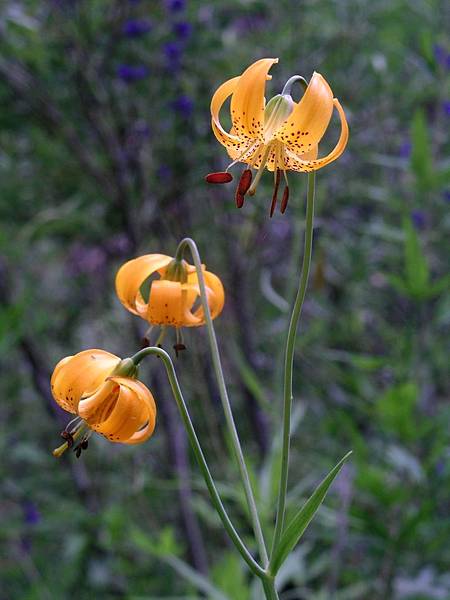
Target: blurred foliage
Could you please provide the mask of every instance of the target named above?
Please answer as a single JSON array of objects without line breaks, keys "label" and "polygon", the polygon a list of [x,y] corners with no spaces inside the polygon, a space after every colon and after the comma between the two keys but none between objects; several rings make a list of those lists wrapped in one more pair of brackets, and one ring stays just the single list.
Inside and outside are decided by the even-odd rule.
[{"label": "blurred foliage", "polygon": [[[216,86],[262,56],[280,56],[269,88],[275,95],[289,75],[322,72],[345,107],[352,132],[345,156],[318,174],[318,204],[312,279],[298,338],[295,378],[296,397],[289,502],[291,516],[338,459],[350,448],[354,452],[300,545],[281,569],[278,582],[282,600],[449,599],[449,489],[448,331],[450,318],[447,269],[450,184],[449,138],[450,88],[449,4],[439,0],[344,0],[339,2],[244,0],[210,3],[193,0],[4,0],[0,7],[0,226],[1,494],[1,600],[55,598],[200,598],[261,599],[261,594],[226,539],[191,458],[162,372],[149,360],[143,377],[155,392],[160,412],[156,435],[142,447],[122,449],[97,439],[79,461],[70,455],[58,462],[50,455],[65,421],[49,397],[48,375],[59,358],[89,347],[100,347],[124,356],[137,349],[144,328],[122,310],[114,294],[114,275],[121,262],[141,252],[172,253],[181,236],[195,237],[206,264],[224,279],[228,302],[217,328],[233,402],[268,536],[272,526],[279,452],[281,350],[301,255],[305,178],[291,176],[292,200],[286,215],[268,219],[270,177],[240,212],[234,208],[233,190],[206,187],[203,175],[226,166],[227,158],[209,129],[209,101]],[[251,540],[245,502],[224,432],[204,331],[187,331],[188,350],[176,365],[219,487],[240,531]]]}]

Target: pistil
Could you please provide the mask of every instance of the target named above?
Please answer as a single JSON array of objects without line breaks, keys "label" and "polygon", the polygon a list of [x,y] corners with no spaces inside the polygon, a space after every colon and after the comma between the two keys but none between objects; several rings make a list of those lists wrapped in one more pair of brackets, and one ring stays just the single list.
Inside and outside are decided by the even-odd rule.
[{"label": "pistil", "polygon": [[256,175],[247,193],[252,196],[256,193],[256,188],[263,173],[268,159],[269,154],[271,150],[271,143],[265,147],[263,157],[262,155],[261,163],[259,167]]}]

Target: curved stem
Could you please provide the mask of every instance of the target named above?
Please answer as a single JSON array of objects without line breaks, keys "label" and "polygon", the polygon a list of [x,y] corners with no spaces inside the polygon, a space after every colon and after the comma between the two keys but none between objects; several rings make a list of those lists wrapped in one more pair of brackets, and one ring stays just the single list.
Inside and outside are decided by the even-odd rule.
[{"label": "curved stem", "polygon": [[173,393],[183,421],[196,458],[203,475],[214,506],[221,519],[224,526],[228,534],[243,558],[246,562],[253,573],[261,579],[266,577],[266,573],[250,554],[232,523],[223,504],[214,482],[198,439],[183,396],[176,374],[171,358],[163,349],[156,347],[150,347],[139,351],[131,358],[136,365],[145,357],[149,355],[157,355],[163,361]]},{"label": "curved stem", "polygon": [[314,200],[315,192],[315,172],[308,173],[308,183],[304,251],[301,274],[297,293],[293,308],[286,341],[284,369],[283,400],[283,423],[281,467],[280,480],[275,529],[272,547],[272,554],[277,546],[283,531],[287,488],[290,445],[291,412],[293,396],[292,391],[292,385],[293,363],[298,323],[301,313],[306,293],[311,262],[313,235]]},{"label": "curved stem", "polygon": [[183,253],[185,246],[189,248],[196,269],[200,292],[212,357],[213,365],[218,384],[221,399],[226,421],[231,438],[243,485],[253,527],[259,550],[260,556],[265,567],[268,563],[268,555],[249,476],[236,427],[234,420],[223,373],[218,345],[212,320],[209,307],[200,256],[195,242],[189,238],[185,238],[180,243],[177,249],[177,256]]}]

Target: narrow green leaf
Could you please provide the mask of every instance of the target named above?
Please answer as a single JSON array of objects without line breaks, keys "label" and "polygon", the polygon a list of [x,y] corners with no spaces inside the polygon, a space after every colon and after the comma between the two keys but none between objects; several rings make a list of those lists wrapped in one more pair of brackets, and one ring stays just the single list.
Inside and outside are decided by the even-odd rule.
[{"label": "narrow green leaf", "polygon": [[421,298],[425,296],[429,290],[429,280],[430,276],[427,261],[421,247],[419,237],[410,219],[405,218],[403,226],[405,237],[405,245],[404,249],[405,257],[405,277],[410,293],[414,297]]},{"label": "narrow green leaf", "polygon": [[352,452],[350,450],[329,473],[318,486],[312,495],[293,518],[284,531],[278,545],[275,549],[274,553],[270,562],[270,569],[275,575],[284,561],[297,544],[312,519],[323,501],[331,484]]},{"label": "narrow green leaf", "polygon": [[424,191],[428,190],[434,186],[433,167],[431,160],[431,155],[429,134],[425,115],[423,111],[419,109],[415,113],[412,122],[411,133],[412,145],[413,145],[411,157],[411,167],[416,177],[419,190]]}]

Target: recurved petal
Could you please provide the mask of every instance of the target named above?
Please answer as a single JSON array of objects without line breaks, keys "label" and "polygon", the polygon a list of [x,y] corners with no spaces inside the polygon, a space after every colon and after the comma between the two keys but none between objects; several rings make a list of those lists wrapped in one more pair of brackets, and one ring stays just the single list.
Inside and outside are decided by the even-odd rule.
[{"label": "recurved petal", "polygon": [[271,78],[268,73],[272,65],[278,62],[278,58],[265,58],[257,61],[248,67],[239,78],[231,99],[231,117],[236,134],[243,137],[247,136],[251,138],[263,140],[264,136],[264,126],[265,90],[266,80]]},{"label": "recurved petal", "polygon": [[209,304],[212,319],[214,319],[221,313],[224,306],[225,298],[224,288],[220,279],[215,274],[211,272],[205,271],[204,275],[205,279],[205,283],[209,290],[211,290],[211,298]]},{"label": "recurved petal", "polygon": [[296,104],[293,111],[283,126],[277,132],[276,137],[287,145],[290,150],[298,154],[303,154],[308,151],[321,140],[329,124],[333,109],[333,94],[330,87],[324,78],[320,74],[315,72],[300,102]]},{"label": "recurved petal", "polygon": [[126,440],[122,440],[124,444],[138,444],[144,442],[153,434],[155,427],[157,410],[156,409],[156,405],[153,396],[148,388],[139,381],[135,381],[135,388],[139,395],[141,402],[145,403],[147,407],[142,425],[135,431],[131,437]]},{"label": "recurved petal", "polygon": [[226,100],[234,91],[240,77],[235,77],[225,82],[217,89],[212,98],[210,107],[211,111],[213,133],[219,142],[236,155],[242,154],[246,149],[249,144],[248,140],[237,135],[235,131],[226,132],[220,121],[220,110]]},{"label": "recurved petal", "polygon": [[167,266],[173,258],[162,254],[149,254],[131,260],[125,263],[119,270],[116,276],[116,292],[119,299],[124,306],[131,312],[144,318],[147,311],[147,304],[144,300],[140,291],[140,288],[147,278],[157,271]]},{"label": "recurved petal", "polygon": [[52,394],[55,400],[64,410],[76,414],[80,400],[84,395],[91,394],[98,389],[120,361],[120,358],[108,352],[98,349],[89,349],[81,352],[73,356],[62,359],[56,366],[52,375],[51,382],[51,388]]},{"label": "recurved petal", "polygon": [[349,132],[348,124],[343,110],[341,105],[337,99],[334,99],[334,105],[338,111],[341,124],[341,131],[339,139],[334,149],[326,156],[318,159],[310,160],[305,160],[304,156],[299,156],[285,147],[285,164],[286,168],[296,171],[310,171],[319,169],[339,158],[344,151],[348,142]]},{"label": "recurved petal", "polygon": [[[139,434],[132,443],[138,443],[144,441],[152,434],[155,424],[156,408],[152,394],[141,382],[133,379],[118,377],[112,377],[110,381],[117,390],[113,397],[114,401],[109,410],[105,415],[103,419],[94,423],[87,421],[91,428],[105,436],[109,441],[127,443],[137,433]],[[145,434],[141,433],[145,428]]]}]

